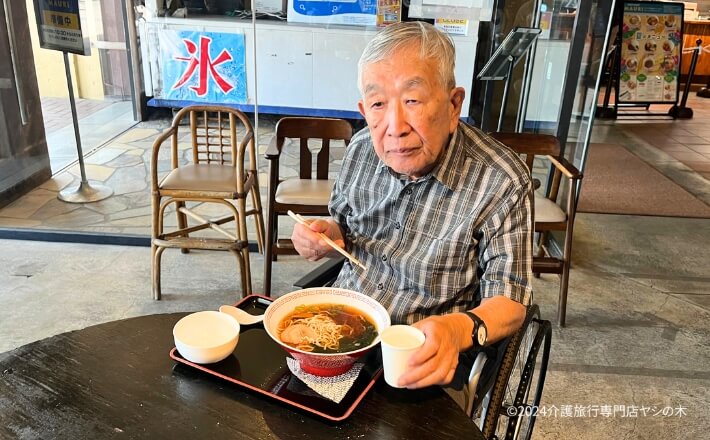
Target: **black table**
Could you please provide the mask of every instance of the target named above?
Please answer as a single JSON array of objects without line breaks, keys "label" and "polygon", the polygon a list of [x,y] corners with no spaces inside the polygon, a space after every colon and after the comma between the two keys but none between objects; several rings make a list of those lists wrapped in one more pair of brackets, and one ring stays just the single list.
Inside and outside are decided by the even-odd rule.
[{"label": "black table", "polygon": [[146,316],[107,323],[41,340],[0,355],[0,438],[84,439],[123,438],[177,439],[181,438],[286,439],[437,439],[442,438],[481,439],[482,435],[476,426],[439,387],[416,391],[392,389],[380,380],[347,420],[335,424],[169,359],[169,351],[174,345],[171,331],[175,324],[185,313]]}]

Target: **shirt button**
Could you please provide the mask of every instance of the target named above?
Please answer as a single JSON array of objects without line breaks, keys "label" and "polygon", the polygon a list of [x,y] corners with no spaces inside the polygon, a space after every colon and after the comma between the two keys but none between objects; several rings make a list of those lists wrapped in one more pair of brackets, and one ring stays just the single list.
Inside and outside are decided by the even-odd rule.
[{"label": "shirt button", "polygon": [[410,188],[406,189],[405,193],[408,195],[411,195],[412,194],[412,190],[413,189]]},{"label": "shirt button", "polygon": [[381,290],[384,288],[383,284],[381,283],[380,282],[377,286],[378,289]]},{"label": "shirt button", "polygon": [[386,255],[382,255],[381,259],[383,260],[381,261],[387,261],[387,259]]},{"label": "shirt button", "polygon": [[395,225],[395,229],[399,230],[401,227],[401,225],[398,221]]}]

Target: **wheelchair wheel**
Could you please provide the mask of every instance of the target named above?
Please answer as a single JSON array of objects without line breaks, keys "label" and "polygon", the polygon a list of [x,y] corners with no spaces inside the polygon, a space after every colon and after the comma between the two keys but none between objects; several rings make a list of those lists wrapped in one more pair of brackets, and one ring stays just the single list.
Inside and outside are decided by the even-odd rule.
[{"label": "wheelchair wheel", "polygon": [[[550,322],[541,320],[538,307],[534,305],[529,308],[524,325],[511,339],[507,346],[492,390],[489,404],[483,422],[482,429],[485,439],[529,439],[532,433],[543,388],[549,358],[551,327]],[[543,348],[541,358],[537,359],[541,348]]]}]

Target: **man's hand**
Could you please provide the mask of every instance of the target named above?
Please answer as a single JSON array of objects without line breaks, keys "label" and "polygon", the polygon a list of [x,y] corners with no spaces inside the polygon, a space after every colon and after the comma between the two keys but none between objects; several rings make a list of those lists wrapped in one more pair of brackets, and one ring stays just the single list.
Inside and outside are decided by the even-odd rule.
[{"label": "man's hand", "polygon": [[336,244],[344,249],[345,245],[342,231],[338,225],[331,219],[317,219],[310,222],[307,227],[297,223],[294,227],[291,239],[297,252],[302,256],[311,261],[317,261],[324,257],[336,257],[341,255],[333,249],[320,237],[318,233],[322,233],[335,242]]},{"label": "man's hand", "polygon": [[409,388],[420,388],[432,385],[443,385],[451,382],[458,363],[459,352],[471,347],[471,331],[473,327],[472,321],[465,315],[458,313],[441,316],[431,316],[413,324],[417,328],[424,332],[426,339],[424,345],[411,357],[407,372],[399,378],[399,385]]}]

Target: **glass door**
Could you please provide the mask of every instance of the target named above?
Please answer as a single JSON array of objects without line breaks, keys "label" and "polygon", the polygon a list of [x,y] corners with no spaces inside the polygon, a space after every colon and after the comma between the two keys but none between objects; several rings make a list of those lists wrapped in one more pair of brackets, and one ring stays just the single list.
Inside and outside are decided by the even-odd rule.
[{"label": "glass door", "polygon": [[35,187],[50,178],[51,174],[39,97],[37,87],[31,47],[23,43],[29,40],[29,30],[24,0],[2,0],[0,11],[0,61],[0,207],[4,206]]}]

